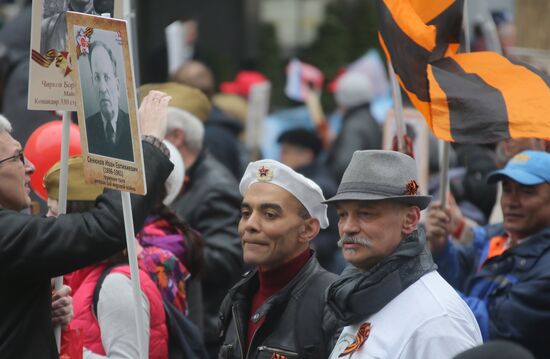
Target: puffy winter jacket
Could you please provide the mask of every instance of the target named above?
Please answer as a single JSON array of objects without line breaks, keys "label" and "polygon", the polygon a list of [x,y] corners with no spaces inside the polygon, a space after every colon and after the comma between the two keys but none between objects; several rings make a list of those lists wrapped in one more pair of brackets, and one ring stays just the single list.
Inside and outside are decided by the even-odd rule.
[{"label": "puffy winter jacket", "polygon": [[[69,283],[72,288],[74,316],[70,324],[73,329],[82,329],[84,334],[84,347],[98,354],[106,355],[101,339],[101,333],[98,321],[96,315],[93,311],[93,295],[98,281],[105,269],[106,265],[102,264],[87,268],[82,269],[83,274],[77,273],[71,276],[71,282]],[[149,303],[150,330],[149,341],[149,358],[154,359],[164,359],[168,358],[168,335],[162,299],[160,292],[155,283],[151,280],[146,272],[140,270],[140,285]],[[109,273],[120,273],[130,278],[130,269],[128,265],[123,265],[111,269]]]}]

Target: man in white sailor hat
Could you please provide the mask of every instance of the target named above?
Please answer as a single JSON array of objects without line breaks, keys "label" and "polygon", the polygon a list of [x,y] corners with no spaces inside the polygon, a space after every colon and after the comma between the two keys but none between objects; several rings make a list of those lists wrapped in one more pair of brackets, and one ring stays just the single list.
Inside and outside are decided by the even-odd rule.
[{"label": "man in white sailor hat", "polygon": [[272,160],[261,160],[249,164],[240,183],[240,191],[243,196],[239,226],[239,234],[242,242],[244,262],[255,268],[230,290],[221,307],[220,316],[222,323],[220,337],[224,339],[219,358],[320,358],[328,356],[330,347],[329,343],[335,329],[323,315],[325,311],[324,291],[337,276],[321,269],[309,244],[318,235],[320,228],[328,227],[327,210],[322,192],[317,184],[283,164]]}]

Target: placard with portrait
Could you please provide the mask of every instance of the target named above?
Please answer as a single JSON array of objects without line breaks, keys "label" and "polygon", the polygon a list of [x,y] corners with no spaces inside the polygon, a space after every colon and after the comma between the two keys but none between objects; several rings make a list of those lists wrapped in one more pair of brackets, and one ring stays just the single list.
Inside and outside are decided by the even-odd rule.
[{"label": "placard with portrait", "polygon": [[69,55],[67,44],[67,27],[66,12],[70,11],[96,15],[108,13],[117,18],[122,17],[122,0],[33,0],[32,9],[31,43],[31,55],[29,67],[28,109],[36,110],[76,111],[75,85],[70,74],[73,68],[72,61]]},{"label": "placard with portrait", "polygon": [[72,77],[76,84],[75,90],[86,181],[114,189],[145,195],[146,190],[144,182],[143,159],[137,113],[137,103],[131,52],[129,47],[127,25],[127,21],[71,12],[66,12],[69,37],[69,49],[73,62]]}]

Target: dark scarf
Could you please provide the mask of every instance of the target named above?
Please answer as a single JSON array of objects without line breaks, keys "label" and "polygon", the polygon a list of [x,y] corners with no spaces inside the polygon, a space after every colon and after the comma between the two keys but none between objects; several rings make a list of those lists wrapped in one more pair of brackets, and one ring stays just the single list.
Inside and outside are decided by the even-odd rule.
[{"label": "dark scarf", "polygon": [[427,247],[424,232],[417,230],[403,240],[392,254],[366,272],[362,272],[353,266],[348,266],[341,275],[329,288],[327,294],[327,303],[338,319],[342,321],[345,326],[357,323],[377,312],[412,284],[425,274],[437,269],[437,268]]}]

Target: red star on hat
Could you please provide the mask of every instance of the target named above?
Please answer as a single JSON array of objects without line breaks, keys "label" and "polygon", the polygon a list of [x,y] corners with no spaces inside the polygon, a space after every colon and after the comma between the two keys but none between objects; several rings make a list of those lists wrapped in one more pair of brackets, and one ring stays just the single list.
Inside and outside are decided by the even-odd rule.
[{"label": "red star on hat", "polygon": [[259,171],[259,175],[262,177],[266,177],[268,175],[269,171],[269,169],[264,166],[263,166],[257,171]]}]

